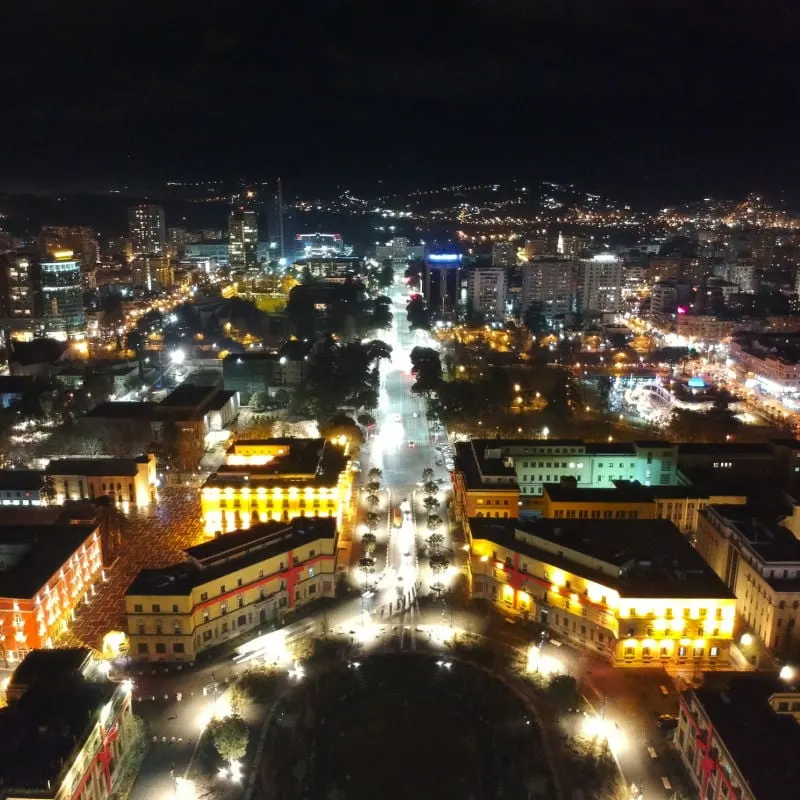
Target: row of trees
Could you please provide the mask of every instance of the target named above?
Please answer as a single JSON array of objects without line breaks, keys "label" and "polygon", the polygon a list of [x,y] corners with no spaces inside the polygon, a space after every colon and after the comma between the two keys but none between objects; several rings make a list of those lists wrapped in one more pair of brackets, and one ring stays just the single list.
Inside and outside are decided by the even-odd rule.
[{"label": "row of trees", "polygon": [[428,531],[426,542],[426,549],[430,568],[434,576],[433,590],[439,597],[445,588],[440,578],[446,571],[450,563],[445,546],[445,538],[441,530],[444,522],[438,512],[440,504],[437,496],[439,488],[433,479],[434,473],[433,468],[427,468],[422,472],[423,486],[426,495],[422,501],[427,514],[426,526]]}]

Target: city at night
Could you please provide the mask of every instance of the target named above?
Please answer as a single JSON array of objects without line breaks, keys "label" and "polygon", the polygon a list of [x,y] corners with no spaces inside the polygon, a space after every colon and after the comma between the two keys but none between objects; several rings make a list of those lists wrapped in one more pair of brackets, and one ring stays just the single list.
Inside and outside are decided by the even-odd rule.
[{"label": "city at night", "polygon": [[358,2],[66,4],[47,0],[9,13],[4,35],[0,195],[0,800],[797,800],[800,771],[800,165],[796,151],[800,11],[786,3],[691,4],[683,0]]}]

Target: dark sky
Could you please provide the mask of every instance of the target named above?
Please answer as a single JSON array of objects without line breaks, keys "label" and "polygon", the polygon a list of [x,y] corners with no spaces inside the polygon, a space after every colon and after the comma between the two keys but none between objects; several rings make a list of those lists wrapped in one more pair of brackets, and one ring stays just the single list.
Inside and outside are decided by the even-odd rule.
[{"label": "dark sky", "polygon": [[26,10],[5,18],[0,42],[1,184],[66,188],[100,182],[139,184],[166,178],[263,177],[278,175],[306,190],[324,189],[338,181],[357,186],[383,179],[393,186],[434,185],[439,181],[543,177],[639,195],[646,186],[693,195],[713,191],[792,189],[800,176],[798,129],[800,94],[800,3],[775,0],[426,0],[422,2],[318,0],[205,1],[29,0]]}]

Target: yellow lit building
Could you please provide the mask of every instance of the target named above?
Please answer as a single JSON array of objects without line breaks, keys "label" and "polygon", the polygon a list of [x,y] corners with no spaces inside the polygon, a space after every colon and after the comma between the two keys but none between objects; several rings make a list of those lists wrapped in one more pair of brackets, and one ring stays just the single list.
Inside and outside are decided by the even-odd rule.
[{"label": "yellow lit building", "polygon": [[540,520],[528,522],[475,518],[469,520],[473,595],[488,599],[509,613],[534,618],[550,629],[556,638],[564,638],[601,654],[616,665],[635,667],[660,666],[681,670],[705,670],[728,667],[737,600],[672,523],[662,520]]},{"label": "yellow lit building", "polygon": [[226,464],[206,481],[201,494],[201,501],[206,533],[210,535],[247,527],[254,522],[288,521],[296,517],[332,517],[340,526],[343,511],[351,497],[352,474],[348,467],[349,459],[340,444],[321,439],[276,438],[260,440],[241,440],[231,445],[226,454]]},{"label": "yellow lit building", "polygon": [[335,519],[296,518],[288,524],[276,522],[256,525],[187,549],[186,561],[161,569],[148,569],[140,572],[126,592],[125,603],[130,655],[134,660],[192,662],[199,653],[251,631],[283,621],[285,615],[321,597],[334,597],[337,548],[337,529]]},{"label": "yellow lit building", "polygon": [[475,517],[518,518],[520,493],[514,469],[504,463],[501,459],[486,457],[478,446],[480,441],[456,442],[455,449],[455,468],[451,473],[455,514],[458,521]]}]

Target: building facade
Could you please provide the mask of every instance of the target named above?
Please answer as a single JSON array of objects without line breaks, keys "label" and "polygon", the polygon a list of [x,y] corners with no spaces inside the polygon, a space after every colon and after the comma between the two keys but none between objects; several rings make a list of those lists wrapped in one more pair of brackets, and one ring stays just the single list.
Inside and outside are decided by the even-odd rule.
[{"label": "building facade", "polygon": [[45,331],[55,338],[65,339],[75,335],[84,333],[85,325],[83,302],[83,287],[80,263],[74,259],[72,251],[54,251],[51,260],[41,261],[39,266],[41,285],[42,311],[42,321]]},{"label": "building facade", "polygon": [[136,742],[137,727],[132,714],[130,682],[116,683],[110,681],[93,659],[88,649],[33,651],[16,670],[8,686],[9,706],[1,711],[0,746],[3,779],[0,794],[6,800],[103,800],[118,797],[119,781],[128,753]]},{"label": "building facade", "polygon": [[555,638],[564,638],[596,652],[618,666],[635,667],[659,666],[680,671],[728,668],[736,607],[736,599],[673,525],[663,520],[609,520],[570,522],[558,520],[522,521],[472,518],[468,523],[473,594],[491,601],[507,614],[533,618],[550,630]]},{"label": "building facade", "polygon": [[108,496],[124,508],[135,507],[144,508],[158,499],[157,486],[156,459],[152,452],[135,459],[97,458],[67,458],[50,460],[45,471],[56,503],[61,504],[69,500],[74,501]]},{"label": "building facade", "polygon": [[15,527],[0,527],[0,579],[3,585],[3,595],[0,599],[0,659],[11,664],[21,660],[31,649],[54,647],[60,636],[66,632],[74,617],[75,609],[101,574],[101,548],[99,531],[96,525],[74,524],[54,524],[50,525]]},{"label": "building facade", "polygon": [[580,259],[577,273],[579,310],[585,314],[593,314],[620,313],[622,306],[623,266],[622,261],[615,256],[607,254],[600,254],[588,259]]},{"label": "building facade", "polygon": [[487,267],[479,267],[471,270],[468,274],[468,286],[467,293],[468,301],[476,312],[485,316],[502,319],[504,315],[507,297],[507,277],[505,268]]},{"label": "building facade", "polygon": [[166,233],[164,209],[157,205],[144,204],[128,209],[129,235],[132,256],[161,256],[166,255]]},{"label": "building facade", "polygon": [[258,232],[257,215],[255,211],[249,210],[239,206],[230,213],[228,230],[229,236],[229,248],[228,263],[231,268],[246,268],[255,266],[257,262]]},{"label": "building facade", "polygon": [[125,606],[131,658],[142,661],[194,661],[198,654],[250,631],[281,623],[286,615],[321,598],[334,596],[337,549],[337,527],[334,519],[298,518],[289,523],[271,522],[233,533],[186,550],[186,561],[160,570],[145,570],[136,577],[126,593]]},{"label": "building facade", "polygon": [[226,463],[213,475],[206,480],[201,493],[201,503],[206,533],[210,535],[247,527],[256,522],[279,521],[287,522],[297,517],[331,517],[341,524],[343,513],[351,498],[352,475],[349,458],[339,444],[322,439],[279,438],[260,440],[240,440],[231,445],[226,454]]},{"label": "building facade", "polygon": [[576,309],[576,263],[565,259],[538,259],[522,265],[522,280],[521,309],[523,313],[532,305],[536,304],[542,309],[542,313],[550,320],[573,313]]}]

